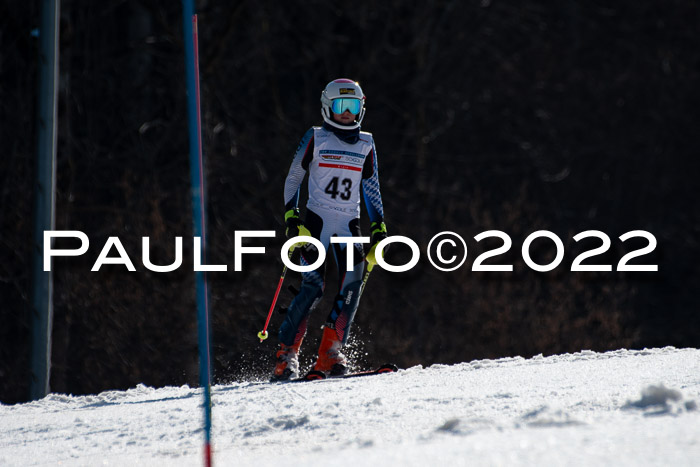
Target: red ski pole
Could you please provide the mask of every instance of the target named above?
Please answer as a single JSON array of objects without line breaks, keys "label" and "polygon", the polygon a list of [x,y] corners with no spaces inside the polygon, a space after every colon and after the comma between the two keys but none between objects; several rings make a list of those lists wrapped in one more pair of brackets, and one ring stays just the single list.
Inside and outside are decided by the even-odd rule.
[{"label": "red ski pole", "polygon": [[[267,339],[268,335],[267,329],[275,306],[283,283],[286,275],[287,269],[287,265],[285,264],[282,271],[272,303],[270,307],[266,321],[263,330],[258,333],[257,335],[261,342],[266,339]],[[293,253],[293,248],[289,248],[288,257],[290,261]]]}]

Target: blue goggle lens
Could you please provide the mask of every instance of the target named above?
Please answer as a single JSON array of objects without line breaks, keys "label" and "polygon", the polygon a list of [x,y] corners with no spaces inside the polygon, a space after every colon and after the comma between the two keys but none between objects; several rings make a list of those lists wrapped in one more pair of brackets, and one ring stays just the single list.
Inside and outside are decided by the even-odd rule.
[{"label": "blue goggle lens", "polygon": [[356,115],[360,113],[362,106],[361,100],[357,99],[340,98],[338,99],[334,99],[331,106],[333,113],[337,114],[341,114],[348,110],[351,114]]}]

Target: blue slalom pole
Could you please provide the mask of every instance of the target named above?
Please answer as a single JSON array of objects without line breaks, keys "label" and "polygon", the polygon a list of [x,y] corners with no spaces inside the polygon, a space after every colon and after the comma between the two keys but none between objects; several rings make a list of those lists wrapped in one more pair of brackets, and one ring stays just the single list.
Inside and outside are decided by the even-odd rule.
[{"label": "blue slalom pole", "polygon": [[[200,238],[201,244],[202,264],[206,264],[206,230],[203,159],[201,133],[201,116],[200,107],[197,17],[194,13],[193,0],[183,0],[184,35],[188,105],[190,164],[193,210],[193,235]],[[212,424],[211,377],[211,356],[208,289],[206,271],[195,271],[198,330],[198,339],[200,370],[200,385],[204,390],[204,460],[204,465],[208,467],[212,466],[211,430]]]},{"label": "blue slalom pole", "polygon": [[30,400],[37,400],[46,396],[50,390],[51,348],[51,338],[53,322],[53,272],[43,270],[43,231],[55,229],[56,144],[57,134],[59,35],[60,0],[42,0],[41,5],[41,22],[39,31],[40,53],[39,67],[40,75],[38,116],[37,121],[37,154],[36,177],[34,189],[34,228],[32,264],[31,364]]}]

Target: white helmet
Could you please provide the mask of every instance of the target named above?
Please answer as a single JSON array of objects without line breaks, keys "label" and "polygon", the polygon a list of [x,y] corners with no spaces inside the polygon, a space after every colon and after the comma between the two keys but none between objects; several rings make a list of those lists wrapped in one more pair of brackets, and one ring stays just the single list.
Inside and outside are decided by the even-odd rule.
[{"label": "white helmet", "polygon": [[[348,79],[337,79],[330,82],[323,91],[320,98],[322,105],[321,112],[325,122],[334,127],[347,130],[352,129],[359,128],[365,113],[365,106],[364,108],[365,96],[358,82]],[[332,118],[332,112],[339,114],[345,112],[343,111],[348,110],[356,116],[355,120],[352,124],[344,125],[334,121]]]}]

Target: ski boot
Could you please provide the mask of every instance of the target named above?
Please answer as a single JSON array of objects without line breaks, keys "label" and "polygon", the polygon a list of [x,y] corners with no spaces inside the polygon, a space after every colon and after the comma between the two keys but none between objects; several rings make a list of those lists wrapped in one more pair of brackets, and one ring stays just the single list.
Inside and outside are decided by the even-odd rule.
[{"label": "ski boot", "polygon": [[299,363],[298,356],[301,343],[300,341],[298,344],[290,346],[284,344],[280,344],[281,348],[276,353],[277,362],[274,369],[273,374],[270,379],[271,382],[284,381],[299,378]]},{"label": "ski boot", "polygon": [[325,325],[322,338],[318,353],[318,357],[313,369],[315,371],[320,371],[331,377],[343,375],[347,373],[347,362],[345,357],[340,351],[342,344],[338,337],[334,328],[330,326]]}]

